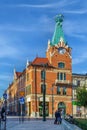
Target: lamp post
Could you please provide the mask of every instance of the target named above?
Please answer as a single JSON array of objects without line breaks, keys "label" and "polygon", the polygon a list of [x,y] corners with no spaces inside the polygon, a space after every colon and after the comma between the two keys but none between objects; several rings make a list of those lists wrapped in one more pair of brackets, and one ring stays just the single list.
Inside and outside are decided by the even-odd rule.
[{"label": "lamp post", "polygon": [[53,119],[54,109],[54,97],[53,92],[54,88],[54,84],[52,84],[52,117]]},{"label": "lamp post", "polygon": [[45,101],[46,92],[45,79],[45,69],[43,72],[44,76],[43,85],[43,121],[46,121],[46,114]]},{"label": "lamp post", "polygon": [[4,129],[6,130],[6,118],[7,106],[7,93],[6,92],[3,94],[4,102],[5,114],[5,124]]},{"label": "lamp post", "polygon": [[36,107],[35,112],[35,116],[37,119],[37,74],[36,65],[35,67],[35,109]]},{"label": "lamp post", "polygon": [[43,63],[43,121],[46,121],[46,99],[45,101],[46,95],[46,87],[45,83],[46,77],[46,73],[45,68],[48,64],[49,63],[45,63],[44,65]]},{"label": "lamp post", "polygon": [[52,95],[52,119],[54,116],[54,86],[56,86],[56,81],[55,79],[55,83],[52,84],[52,89],[51,87]]}]

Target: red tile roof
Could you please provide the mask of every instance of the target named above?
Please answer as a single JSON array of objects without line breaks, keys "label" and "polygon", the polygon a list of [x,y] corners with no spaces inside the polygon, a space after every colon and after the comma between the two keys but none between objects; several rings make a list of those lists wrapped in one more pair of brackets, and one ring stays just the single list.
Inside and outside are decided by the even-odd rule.
[{"label": "red tile roof", "polygon": [[22,73],[23,72],[16,72],[16,76],[19,77]]},{"label": "red tile roof", "polygon": [[50,64],[48,58],[44,58],[36,57],[32,63],[34,65],[39,65],[48,64],[50,66],[52,65]]}]

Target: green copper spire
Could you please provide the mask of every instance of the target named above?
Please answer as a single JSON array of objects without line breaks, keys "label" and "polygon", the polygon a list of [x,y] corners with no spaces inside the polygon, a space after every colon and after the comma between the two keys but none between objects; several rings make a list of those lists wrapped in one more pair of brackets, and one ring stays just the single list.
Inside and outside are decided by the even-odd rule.
[{"label": "green copper spire", "polygon": [[55,19],[56,23],[54,34],[52,40],[51,45],[54,45],[59,43],[61,39],[65,42],[64,38],[64,34],[62,28],[62,24],[64,17],[62,14],[58,14],[60,15],[57,15]]}]

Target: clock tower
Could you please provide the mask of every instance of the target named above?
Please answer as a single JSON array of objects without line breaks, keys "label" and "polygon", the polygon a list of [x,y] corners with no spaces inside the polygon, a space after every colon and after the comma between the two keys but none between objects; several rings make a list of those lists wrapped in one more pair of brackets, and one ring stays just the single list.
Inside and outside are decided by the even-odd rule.
[{"label": "clock tower", "polygon": [[[72,63],[71,48],[67,43],[64,37],[63,29],[62,28],[62,24],[64,19],[63,15],[59,14],[61,15],[57,15],[55,19],[56,23],[55,30],[51,41],[48,41],[48,45],[46,53],[46,57],[47,57],[51,65],[53,66],[55,74],[56,79],[55,80],[57,91],[57,97],[56,96],[55,100],[57,99],[58,103],[58,107],[61,106],[62,106],[62,109],[64,105],[64,111],[66,111],[65,113],[73,114],[72,113]],[[54,77],[50,78],[53,79],[54,79]],[[56,95],[56,92],[55,93]]]},{"label": "clock tower", "polygon": [[57,15],[55,19],[56,23],[55,29],[52,39],[52,41],[48,41],[48,47],[47,49],[46,56],[49,60],[51,64],[55,67],[59,68],[59,64],[60,62],[64,63],[64,68],[62,69],[67,69],[72,70],[72,60],[71,53],[71,49],[68,45],[64,38],[64,34],[62,29],[62,25],[63,19],[64,18],[63,15]]}]

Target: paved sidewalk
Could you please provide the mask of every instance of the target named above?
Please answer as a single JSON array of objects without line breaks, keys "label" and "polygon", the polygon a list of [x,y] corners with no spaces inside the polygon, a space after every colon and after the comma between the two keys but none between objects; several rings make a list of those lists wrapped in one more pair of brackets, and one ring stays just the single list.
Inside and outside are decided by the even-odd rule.
[{"label": "paved sidewalk", "polygon": [[[16,120],[8,120],[6,125],[6,127],[7,125],[6,130],[82,130],[76,126],[72,124],[67,123],[64,119],[62,122],[62,124],[58,125],[54,124],[54,120],[49,120],[45,121],[39,120],[31,120],[18,123],[20,122]],[[2,128],[1,130],[3,130]]]},{"label": "paved sidewalk", "polygon": [[23,123],[18,123],[16,120],[15,122],[11,121],[7,123],[7,129],[5,130],[65,130],[63,124],[61,125],[54,125],[52,120],[49,120],[44,122],[40,120],[35,121],[29,120],[31,121],[26,121]]},{"label": "paved sidewalk", "polygon": [[[36,119],[32,120],[33,119],[27,120],[26,120],[23,122],[20,121],[19,123],[19,118],[8,118],[7,121],[6,126],[6,130],[82,130],[80,128],[73,124],[71,124],[64,120],[62,120],[62,124],[58,125],[54,124],[54,120],[49,120],[43,121],[40,119],[41,120]],[[4,123],[2,123],[1,126],[2,129],[0,129],[1,130],[5,130],[3,129],[4,127]]]}]

